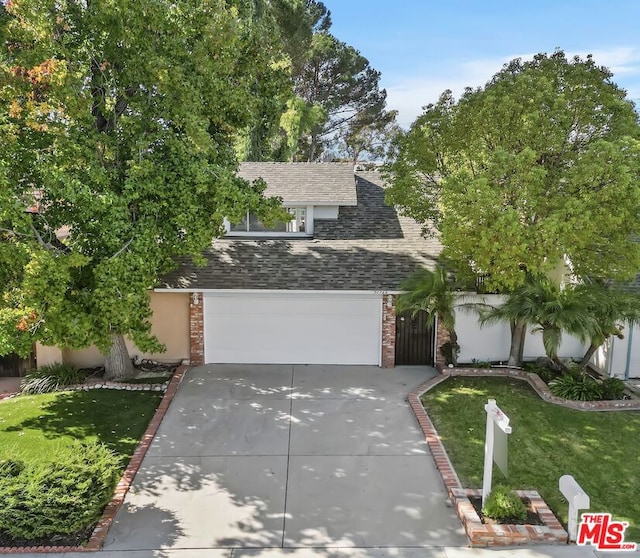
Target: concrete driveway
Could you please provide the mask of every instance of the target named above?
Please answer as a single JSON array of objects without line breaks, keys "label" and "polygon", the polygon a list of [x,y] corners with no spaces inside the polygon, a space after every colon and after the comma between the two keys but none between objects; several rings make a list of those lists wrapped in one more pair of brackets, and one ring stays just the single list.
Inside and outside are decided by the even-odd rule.
[{"label": "concrete driveway", "polygon": [[464,546],[468,543],[453,510],[445,505],[445,491],[405,397],[410,390],[436,373],[426,366],[385,370],[368,366],[210,365],[188,371],[107,538],[104,550],[194,549],[336,547],[399,547],[412,548]]}]

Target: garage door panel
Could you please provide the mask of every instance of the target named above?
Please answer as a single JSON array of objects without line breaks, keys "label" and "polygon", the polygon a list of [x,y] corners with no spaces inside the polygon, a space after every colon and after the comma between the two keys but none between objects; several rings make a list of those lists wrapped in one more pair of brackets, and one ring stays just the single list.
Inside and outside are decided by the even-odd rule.
[{"label": "garage door panel", "polygon": [[243,295],[205,295],[205,362],[289,363],[296,364],[379,364],[381,297],[362,295],[302,295],[298,294],[272,295],[247,294]]}]

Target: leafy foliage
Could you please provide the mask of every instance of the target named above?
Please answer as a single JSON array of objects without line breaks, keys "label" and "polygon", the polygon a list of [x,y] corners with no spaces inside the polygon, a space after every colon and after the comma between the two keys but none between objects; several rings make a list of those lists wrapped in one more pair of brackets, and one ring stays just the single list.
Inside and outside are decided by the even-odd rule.
[{"label": "leafy foliage", "polygon": [[21,383],[20,388],[21,393],[26,394],[40,394],[55,391],[59,388],[82,383],[86,375],[84,372],[69,364],[60,364],[47,365],[32,371],[25,375]]},{"label": "leafy foliage", "polygon": [[549,387],[554,395],[566,399],[580,401],[592,401],[602,399],[603,392],[602,387],[599,383],[589,376],[585,374],[566,374],[554,379],[549,382]]},{"label": "leafy foliage", "polygon": [[279,118],[278,112],[264,103],[289,86],[286,72],[276,64],[282,55],[268,28],[244,14],[243,3],[209,0],[199,3],[197,11],[187,0],[91,3],[15,0],[4,4],[0,27],[0,145],[0,297],[0,353],[29,351],[33,341],[74,348],[96,344],[104,353],[110,350],[114,336],[129,335],[142,350],[163,349],[151,334],[148,290],[174,265],[176,257],[191,257],[204,264],[201,254],[221,230],[224,216],[236,220],[249,208],[267,219],[279,213],[279,199],[263,199],[264,184],[249,184],[235,177],[234,131]]},{"label": "leafy foliage", "polygon": [[402,293],[398,297],[396,307],[398,314],[410,310],[414,316],[420,311],[426,311],[429,323],[434,324],[437,315],[444,328],[448,331],[450,339],[449,346],[446,351],[448,363],[456,364],[457,356],[459,349],[455,327],[455,308],[456,296],[452,282],[446,269],[440,265],[433,271],[424,268],[419,270],[405,280],[401,286]]},{"label": "leafy foliage", "polygon": [[265,26],[273,28],[280,41],[283,57],[279,63],[290,71],[292,86],[287,98],[270,95],[269,100],[270,106],[281,105],[279,128],[261,123],[241,138],[239,153],[245,160],[282,160],[313,161],[327,157],[328,152],[341,157],[347,154],[352,158],[364,151],[377,155],[384,151],[387,137],[391,136],[395,112],[385,112],[386,91],[379,87],[380,74],[359,51],[335,37],[331,32],[331,13],[320,0],[274,0],[270,2],[259,2],[265,9],[253,10],[254,16]]},{"label": "leafy foliage", "polygon": [[16,477],[23,471],[25,467],[25,463],[18,459],[5,459],[0,462],[0,478],[11,477]]},{"label": "leafy foliage", "polygon": [[602,398],[604,400],[618,400],[623,398],[625,391],[625,383],[621,379],[613,377],[609,377],[604,379],[601,384]]},{"label": "leafy foliage", "polygon": [[492,519],[500,521],[510,520],[508,519],[525,520],[527,517],[527,510],[526,506],[517,494],[514,493],[510,488],[503,486],[495,486],[492,490],[486,501],[485,505],[482,509],[483,515]]},{"label": "leafy foliage", "polygon": [[[579,366],[584,370],[595,350],[613,335],[622,336],[623,322],[640,318],[640,299],[637,295],[619,290],[601,282],[590,281],[579,284],[571,284],[561,287],[547,277],[527,275],[525,283],[509,292],[503,305],[499,307],[478,307],[482,325],[505,321],[522,326],[534,326],[533,331],[541,333],[546,355],[559,368],[564,368],[557,355],[564,332],[572,334],[582,341],[589,341],[590,345]],[[510,360],[516,361],[515,355],[511,353]]]},{"label": "leafy foliage", "polygon": [[458,270],[486,276],[487,288],[504,292],[522,286],[527,274],[547,276],[566,256],[577,276],[630,277],[640,268],[640,246],[632,237],[640,228],[640,218],[637,209],[640,204],[640,129],[632,101],[626,99],[625,92],[611,81],[612,74],[589,57],[568,60],[561,50],[550,55],[538,54],[531,61],[512,60],[481,89],[467,89],[457,102],[448,90],[415,121],[408,133],[398,140],[398,157],[388,168],[390,184],[388,199],[420,222],[435,222],[447,258]]},{"label": "leafy foliage", "polygon": [[547,384],[560,375],[560,371],[552,369],[547,366],[538,365],[534,363],[523,363],[523,368],[529,372],[537,374],[543,381]]},{"label": "leafy foliage", "polygon": [[98,519],[103,508],[109,500],[118,478],[118,459],[102,444],[84,444],[76,443],[67,451],[60,454],[56,461],[37,463],[20,469],[13,466],[11,475],[0,475],[0,500],[4,503],[0,508],[0,529],[15,539],[34,539],[59,534],[70,534],[90,526]]}]

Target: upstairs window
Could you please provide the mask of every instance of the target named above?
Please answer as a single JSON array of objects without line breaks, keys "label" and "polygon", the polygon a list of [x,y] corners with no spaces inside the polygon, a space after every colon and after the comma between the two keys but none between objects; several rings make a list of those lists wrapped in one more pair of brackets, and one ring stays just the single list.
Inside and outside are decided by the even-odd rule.
[{"label": "upstairs window", "polygon": [[307,209],[304,207],[289,207],[284,209],[292,216],[292,220],[285,222],[277,222],[270,227],[261,222],[255,214],[251,212],[247,213],[241,222],[235,224],[231,223],[229,227],[230,234],[239,233],[245,233],[262,234],[277,233],[282,234],[303,233],[307,233]]}]

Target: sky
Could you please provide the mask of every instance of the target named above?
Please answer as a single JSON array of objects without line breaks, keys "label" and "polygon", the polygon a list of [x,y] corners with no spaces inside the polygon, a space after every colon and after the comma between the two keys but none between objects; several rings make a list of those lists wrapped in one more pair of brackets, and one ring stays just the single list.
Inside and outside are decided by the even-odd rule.
[{"label": "sky", "polygon": [[630,98],[640,105],[640,0],[535,0],[322,0],[332,13],[332,32],[337,38],[358,49],[381,74],[381,87],[387,89],[387,108],[399,110],[398,122],[406,129],[422,111],[423,106],[436,101],[444,90],[451,89],[457,97],[466,86],[482,86],[507,62],[517,57],[529,59],[539,52],[551,53],[559,48],[571,56],[593,54],[596,64],[608,67],[614,74],[613,81],[626,90]]}]

